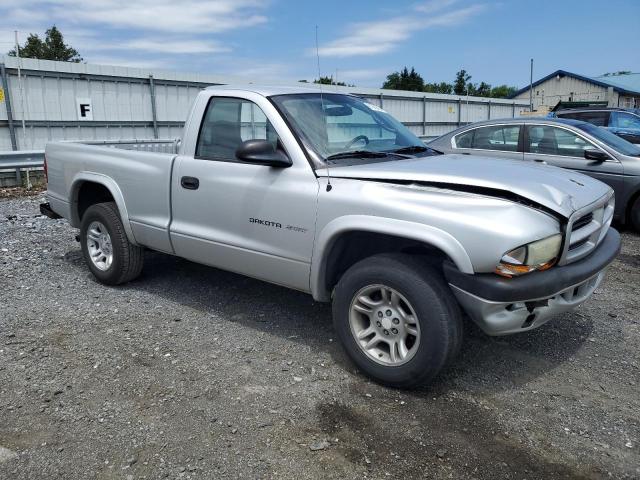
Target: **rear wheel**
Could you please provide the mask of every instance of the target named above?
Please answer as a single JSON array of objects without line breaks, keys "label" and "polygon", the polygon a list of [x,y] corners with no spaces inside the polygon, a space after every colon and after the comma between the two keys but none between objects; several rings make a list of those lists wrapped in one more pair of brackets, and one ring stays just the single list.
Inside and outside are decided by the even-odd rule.
[{"label": "rear wheel", "polygon": [[143,248],[131,244],[128,239],[116,205],[113,201],[91,205],[86,211],[81,221],[80,236],[82,250],[85,261],[96,279],[102,283],[109,285],[115,285],[127,282],[137,277],[141,272],[143,265]]},{"label": "rear wheel", "polygon": [[339,281],[334,293],[333,307],[334,325],[347,353],[357,366],[373,379],[386,385],[405,388],[414,387],[431,381],[458,352],[462,331],[461,315],[458,305],[439,271],[432,266],[407,255],[394,254],[390,255],[377,255],[361,261],[350,268]]}]

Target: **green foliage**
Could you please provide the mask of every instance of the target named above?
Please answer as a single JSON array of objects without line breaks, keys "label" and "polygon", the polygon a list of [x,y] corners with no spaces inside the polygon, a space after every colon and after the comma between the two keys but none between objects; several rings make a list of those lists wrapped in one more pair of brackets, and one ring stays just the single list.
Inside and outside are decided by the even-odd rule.
[{"label": "green foliage", "polygon": [[[334,81],[332,76],[322,76],[318,79],[314,79],[313,83],[318,84],[328,85],[347,86],[356,86],[354,85],[348,85],[344,82],[337,81],[339,82]],[[305,81],[301,80],[300,82],[307,83],[306,79]]]},{"label": "green foliage", "polygon": [[444,82],[437,83],[426,83],[424,87],[424,91],[430,93],[452,94],[453,90],[453,86],[451,84]]},{"label": "green foliage", "polygon": [[423,91],[424,87],[424,79],[417,73],[413,67],[412,67],[410,72],[406,66],[402,71],[393,73],[387,76],[388,77],[381,88],[400,90],[419,91]]},{"label": "green foliage", "polygon": [[471,75],[467,74],[466,70],[463,69],[456,73],[456,78],[453,85],[453,90],[456,95],[465,95],[467,92],[468,81],[472,78]]},{"label": "green foliage", "polygon": [[[78,51],[64,43],[64,39],[62,34],[55,25],[46,31],[44,41],[36,34],[30,34],[25,43],[20,49],[20,56],[26,58],[30,58],[59,61],[65,61],[77,63],[84,61]],[[8,52],[8,56],[17,56],[17,51],[14,49]]]},{"label": "green foliage", "polygon": [[517,91],[517,87],[502,85],[494,87],[484,81],[477,84],[470,82],[472,77],[463,69],[457,72],[454,83],[441,82],[425,83],[420,75],[413,68],[409,71],[406,66],[402,71],[390,73],[381,88],[388,89],[418,91],[422,91],[430,93],[465,95],[498,98],[504,98],[508,97]]},{"label": "green foliage", "polygon": [[518,89],[514,86],[508,86],[505,84],[491,88],[491,98],[508,98],[514,94]]}]

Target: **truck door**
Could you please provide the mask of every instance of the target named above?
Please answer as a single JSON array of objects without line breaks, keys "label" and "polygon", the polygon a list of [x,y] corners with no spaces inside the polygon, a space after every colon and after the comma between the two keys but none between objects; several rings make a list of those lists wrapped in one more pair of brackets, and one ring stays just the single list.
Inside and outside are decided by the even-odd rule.
[{"label": "truck door", "polygon": [[[309,292],[309,280],[319,183],[294,137],[268,100],[261,96],[253,101],[243,98],[212,96],[202,110],[202,119],[191,153],[186,146],[184,154],[177,158],[172,183],[172,219],[170,234],[175,253],[184,258]],[[244,163],[236,158],[235,151],[242,142],[251,139],[266,139],[285,152],[294,163],[290,168],[280,168]],[[261,101],[263,109],[256,103]]]}]

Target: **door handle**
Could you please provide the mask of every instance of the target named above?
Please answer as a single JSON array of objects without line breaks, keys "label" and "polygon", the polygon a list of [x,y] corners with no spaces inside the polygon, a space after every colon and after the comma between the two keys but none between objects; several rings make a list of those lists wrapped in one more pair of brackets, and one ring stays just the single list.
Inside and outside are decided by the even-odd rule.
[{"label": "door handle", "polygon": [[199,179],[195,177],[186,176],[182,176],[184,177],[181,177],[181,186],[186,189],[193,190],[197,190],[199,187]]},{"label": "door handle", "polygon": [[545,164],[546,166],[547,162],[545,160],[541,159],[534,159],[535,162],[543,164]]}]

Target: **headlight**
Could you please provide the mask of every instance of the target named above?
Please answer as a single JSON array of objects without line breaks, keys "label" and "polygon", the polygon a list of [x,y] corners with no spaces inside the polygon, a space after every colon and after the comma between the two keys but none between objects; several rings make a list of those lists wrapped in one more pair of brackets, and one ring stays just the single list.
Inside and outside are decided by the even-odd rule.
[{"label": "headlight", "polygon": [[504,254],[500,262],[495,269],[495,273],[507,277],[517,276],[534,271],[540,271],[545,270],[551,267],[556,263],[562,244],[562,234],[557,234],[519,247]]}]

